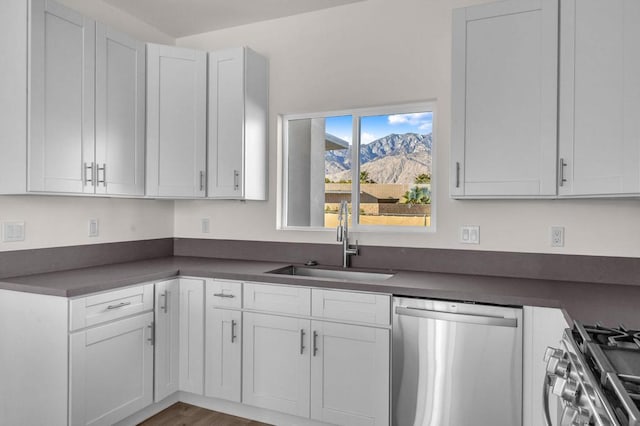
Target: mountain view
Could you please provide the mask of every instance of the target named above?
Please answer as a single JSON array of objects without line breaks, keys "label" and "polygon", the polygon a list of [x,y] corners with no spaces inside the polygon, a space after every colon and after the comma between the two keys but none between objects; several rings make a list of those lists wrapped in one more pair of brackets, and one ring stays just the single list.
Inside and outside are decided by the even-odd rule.
[{"label": "mountain view", "polygon": [[[421,174],[431,174],[432,156],[432,134],[421,135],[416,133],[407,133],[405,134],[391,134],[360,147],[361,171],[367,172],[368,178],[378,183],[414,184],[415,177]],[[347,149],[326,151],[325,156],[325,177],[334,182],[346,181],[351,179],[351,159],[352,151],[351,147]]]}]

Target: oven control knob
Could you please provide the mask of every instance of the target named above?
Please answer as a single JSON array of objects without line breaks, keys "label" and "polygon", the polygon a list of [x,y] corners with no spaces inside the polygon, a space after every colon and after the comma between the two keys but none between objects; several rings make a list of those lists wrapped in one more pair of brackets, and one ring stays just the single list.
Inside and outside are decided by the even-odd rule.
[{"label": "oven control knob", "polygon": [[571,426],[589,426],[591,418],[589,411],[584,408],[578,408],[573,417],[572,421]]},{"label": "oven control knob", "polygon": [[554,358],[562,358],[564,354],[563,350],[551,347],[547,347],[544,354],[544,361],[547,362],[553,357]]},{"label": "oven control knob", "polygon": [[563,377],[567,377],[569,373],[570,365],[570,364],[569,360],[565,359],[560,359],[556,364],[554,373],[559,376]]},{"label": "oven control knob", "polygon": [[547,363],[546,368],[547,374],[551,376],[556,375],[562,377],[567,377],[569,372],[569,367],[570,363],[564,356],[564,351],[550,347],[548,347],[545,352],[544,359]]},{"label": "oven control knob", "polygon": [[564,400],[571,403],[575,403],[578,399],[578,394],[579,384],[573,380],[569,379],[565,381],[565,382],[562,388],[560,396]]}]

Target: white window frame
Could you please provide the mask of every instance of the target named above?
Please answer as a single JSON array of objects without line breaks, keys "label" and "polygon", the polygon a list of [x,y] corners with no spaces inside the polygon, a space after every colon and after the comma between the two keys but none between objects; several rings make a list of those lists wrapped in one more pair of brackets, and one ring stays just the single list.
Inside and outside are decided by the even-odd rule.
[{"label": "white window frame", "polygon": [[[436,153],[437,149],[436,134],[436,100],[422,102],[332,111],[316,113],[300,114],[288,114],[279,116],[279,129],[281,145],[281,162],[278,167],[279,177],[281,183],[278,187],[280,191],[278,205],[279,207],[277,229],[282,230],[309,231],[324,231],[335,232],[332,228],[313,226],[291,226],[287,225],[288,197],[288,155],[289,151],[288,128],[288,123],[293,120],[348,116],[352,116],[352,184],[351,191],[352,223],[349,228],[354,232],[410,233],[434,233],[436,228],[436,187],[433,183],[436,175]],[[359,158],[360,144],[360,125],[361,117],[398,114],[407,114],[427,111],[433,113],[432,142],[432,165],[431,169],[432,183],[430,188],[431,196],[430,227],[377,225],[363,225],[359,223],[360,189],[360,163]]]}]

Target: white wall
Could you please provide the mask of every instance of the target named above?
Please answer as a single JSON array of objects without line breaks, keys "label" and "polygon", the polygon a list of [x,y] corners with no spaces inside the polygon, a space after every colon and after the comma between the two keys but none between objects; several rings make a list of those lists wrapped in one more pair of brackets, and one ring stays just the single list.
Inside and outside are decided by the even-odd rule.
[{"label": "white wall", "polygon": [[[451,12],[453,8],[480,2],[476,0],[370,0],[331,9],[178,39],[176,44],[209,50],[246,44],[270,58],[270,189],[268,202],[246,202],[176,201],[175,206],[175,236],[310,242],[335,242],[335,232],[276,231],[278,141],[276,135],[277,114],[326,111],[433,99],[437,99],[435,184],[437,232],[430,234],[362,234],[357,236],[361,244],[511,251],[640,256],[640,202],[636,200],[454,201],[448,198],[448,168],[451,113]],[[462,245],[457,242],[458,228],[462,224],[481,225],[481,245]],[[550,225],[561,225],[566,227],[566,247],[551,249],[549,241]],[[203,216],[211,218],[211,234],[200,234],[200,220]]]},{"label": "white wall", "polygon": [[[0,251],[94,243],[170,237],[173,235],[173,202],[144,200],[77,197],[33,196],[0,196],[0,221],[25,221],[26,239],[22,242],[3,243],[0,239]],[[143,22],[116,9],[99,0],[58,0],[62,3],[92,18],[146,41],[174,44],[175,40]],[[100,235],[96,238],[88,238],[88,221],[91,217],[99,219]],[[20,106],[20,100],[16,100],[15,104]]]},{"label": "white wall", "polygon": [[110,26],[117,30],[127,33],[133,37],[146,42],[169,44],[175,44],[175,39],[152,26],[100,0],[55,0],[87,16]]}]

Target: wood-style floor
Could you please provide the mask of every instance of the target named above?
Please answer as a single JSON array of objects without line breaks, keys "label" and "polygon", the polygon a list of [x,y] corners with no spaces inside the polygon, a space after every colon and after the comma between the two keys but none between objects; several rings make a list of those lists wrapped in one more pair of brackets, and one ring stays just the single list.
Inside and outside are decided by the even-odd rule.
[{"label": "wood-style floor", "polygon": [[271,426],[266,424],[205,409],[181,402],[178,402],[152,417],[139,424],[138,426]]}]

